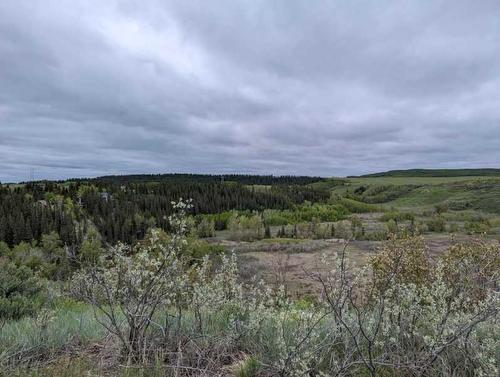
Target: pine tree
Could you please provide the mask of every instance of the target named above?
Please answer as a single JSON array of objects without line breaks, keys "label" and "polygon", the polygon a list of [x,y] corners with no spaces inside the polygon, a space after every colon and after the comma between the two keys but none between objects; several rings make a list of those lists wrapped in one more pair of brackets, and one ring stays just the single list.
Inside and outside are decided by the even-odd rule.
[{"label": "pine tree", "polygon": [[6,220],[4,216],[0,216],[0,241],[5,241],[7,237],[7,225]]}]

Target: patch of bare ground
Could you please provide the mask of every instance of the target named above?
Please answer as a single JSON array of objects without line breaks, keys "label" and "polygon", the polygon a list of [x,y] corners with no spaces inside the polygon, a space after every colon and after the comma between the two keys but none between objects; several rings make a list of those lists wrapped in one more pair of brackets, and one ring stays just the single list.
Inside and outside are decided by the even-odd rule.
[{"label": "patch of bare ground", "polygon": [[[340,239],[316,240],[293,240],[285,241],[281,239],[275,241],[269,240],[254,242],[224,242],[225,246],[237,253],[241,275],[244,280],[250,280],[253,276],[275,285],[283,284],[291,296],[295,297],[316,294],[319,290],[319,286],[310,276],[312,272],[320,272],[324,267],[321,261],[323,255],[330,255],[341,252],[347,241]],[[376,253],[382,242],[378,241],[359,241],[353,240],[348,243],[346,251],[347,258],[354,266],[361,267],[367,263],[370,257]],[[442,254],[452,243],[471,240],[472,236],[464,235],[431,234],[423,236],[432,259]]]},{"label": "patch of bare ground", "polygon": [[[238,256],[241,274],[244,279],[249,279],[254,276],[271,284],[279,285],[283,284],[291,296],[300,296],[318,293],[319,287],[310,276],[311,273],[320,271],[324,268],[321,261],[323,256],[341,252],[346,245],[346,241],[339,239],[331,239],[329,240],[303,240],[293,243],[273,242],[259,243],[247,243],[232,247]],[[356,265],[361,266],[365,264],[370,256],[373,255],[380,242],[368,241],[350,241],[347,247],[347,254],[350,260]]]}]

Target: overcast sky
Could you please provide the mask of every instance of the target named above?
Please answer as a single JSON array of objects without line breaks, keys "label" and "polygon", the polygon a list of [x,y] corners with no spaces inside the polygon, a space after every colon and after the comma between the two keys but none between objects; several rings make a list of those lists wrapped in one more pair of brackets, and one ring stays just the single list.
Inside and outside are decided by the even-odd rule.
[{"label": "overcast sky", "polygon": [[234,172],[338,176],[412,167],[500,167],[500,1],[459,1],[290,1],[229,0],[225,1],[102,1],[0,0],[0,182],[27,180],[33,167],[36,178],[59,178],[134,173],[185,172],[215,173]]}]

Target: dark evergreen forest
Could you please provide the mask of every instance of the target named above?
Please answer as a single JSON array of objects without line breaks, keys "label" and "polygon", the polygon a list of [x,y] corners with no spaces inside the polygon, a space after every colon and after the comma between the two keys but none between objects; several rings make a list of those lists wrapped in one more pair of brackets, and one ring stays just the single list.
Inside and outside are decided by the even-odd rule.
[{"label": "dark evergreen forest", "polygon": [[132,243],[143,238],[150,227],[155,226],[167,229],[168,217],[172,211],[172,202],[182,198],[192,198],[192,214],[215,214],[232,210],[260,211],[264,209],[289,209],[305,201],[322,202],[329,198],[329,192],[310,188],[308,184],[322,180],[315,177],[230,175],[223,176],[184,174],[163,175],[112,176],[97,178],[55,182],[44,181],[17,185],[4,185],[0,187],[0,241],[4,241],[10,246],[15,245],[22,241],[39,241],[43,235],[54,231],[58,233],[63,243],[67,245],[79,244],[86,233],[89,226],[95,226],[107,243],[113,244],[119,241]]}]

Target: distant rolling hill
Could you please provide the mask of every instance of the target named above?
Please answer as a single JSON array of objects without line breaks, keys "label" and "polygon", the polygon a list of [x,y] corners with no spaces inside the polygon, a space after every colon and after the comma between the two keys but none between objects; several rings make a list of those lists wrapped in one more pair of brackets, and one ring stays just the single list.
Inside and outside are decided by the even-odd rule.
[{"label": "distant rolling hill", "polygon": [[368,174],[354,177],[354,175],[348,178],[358,178],[381,177],[451,177],[474,176],[500,176],[500,169],[490,168],[483,168],[481,169],[419,169],[397,170]]}]

